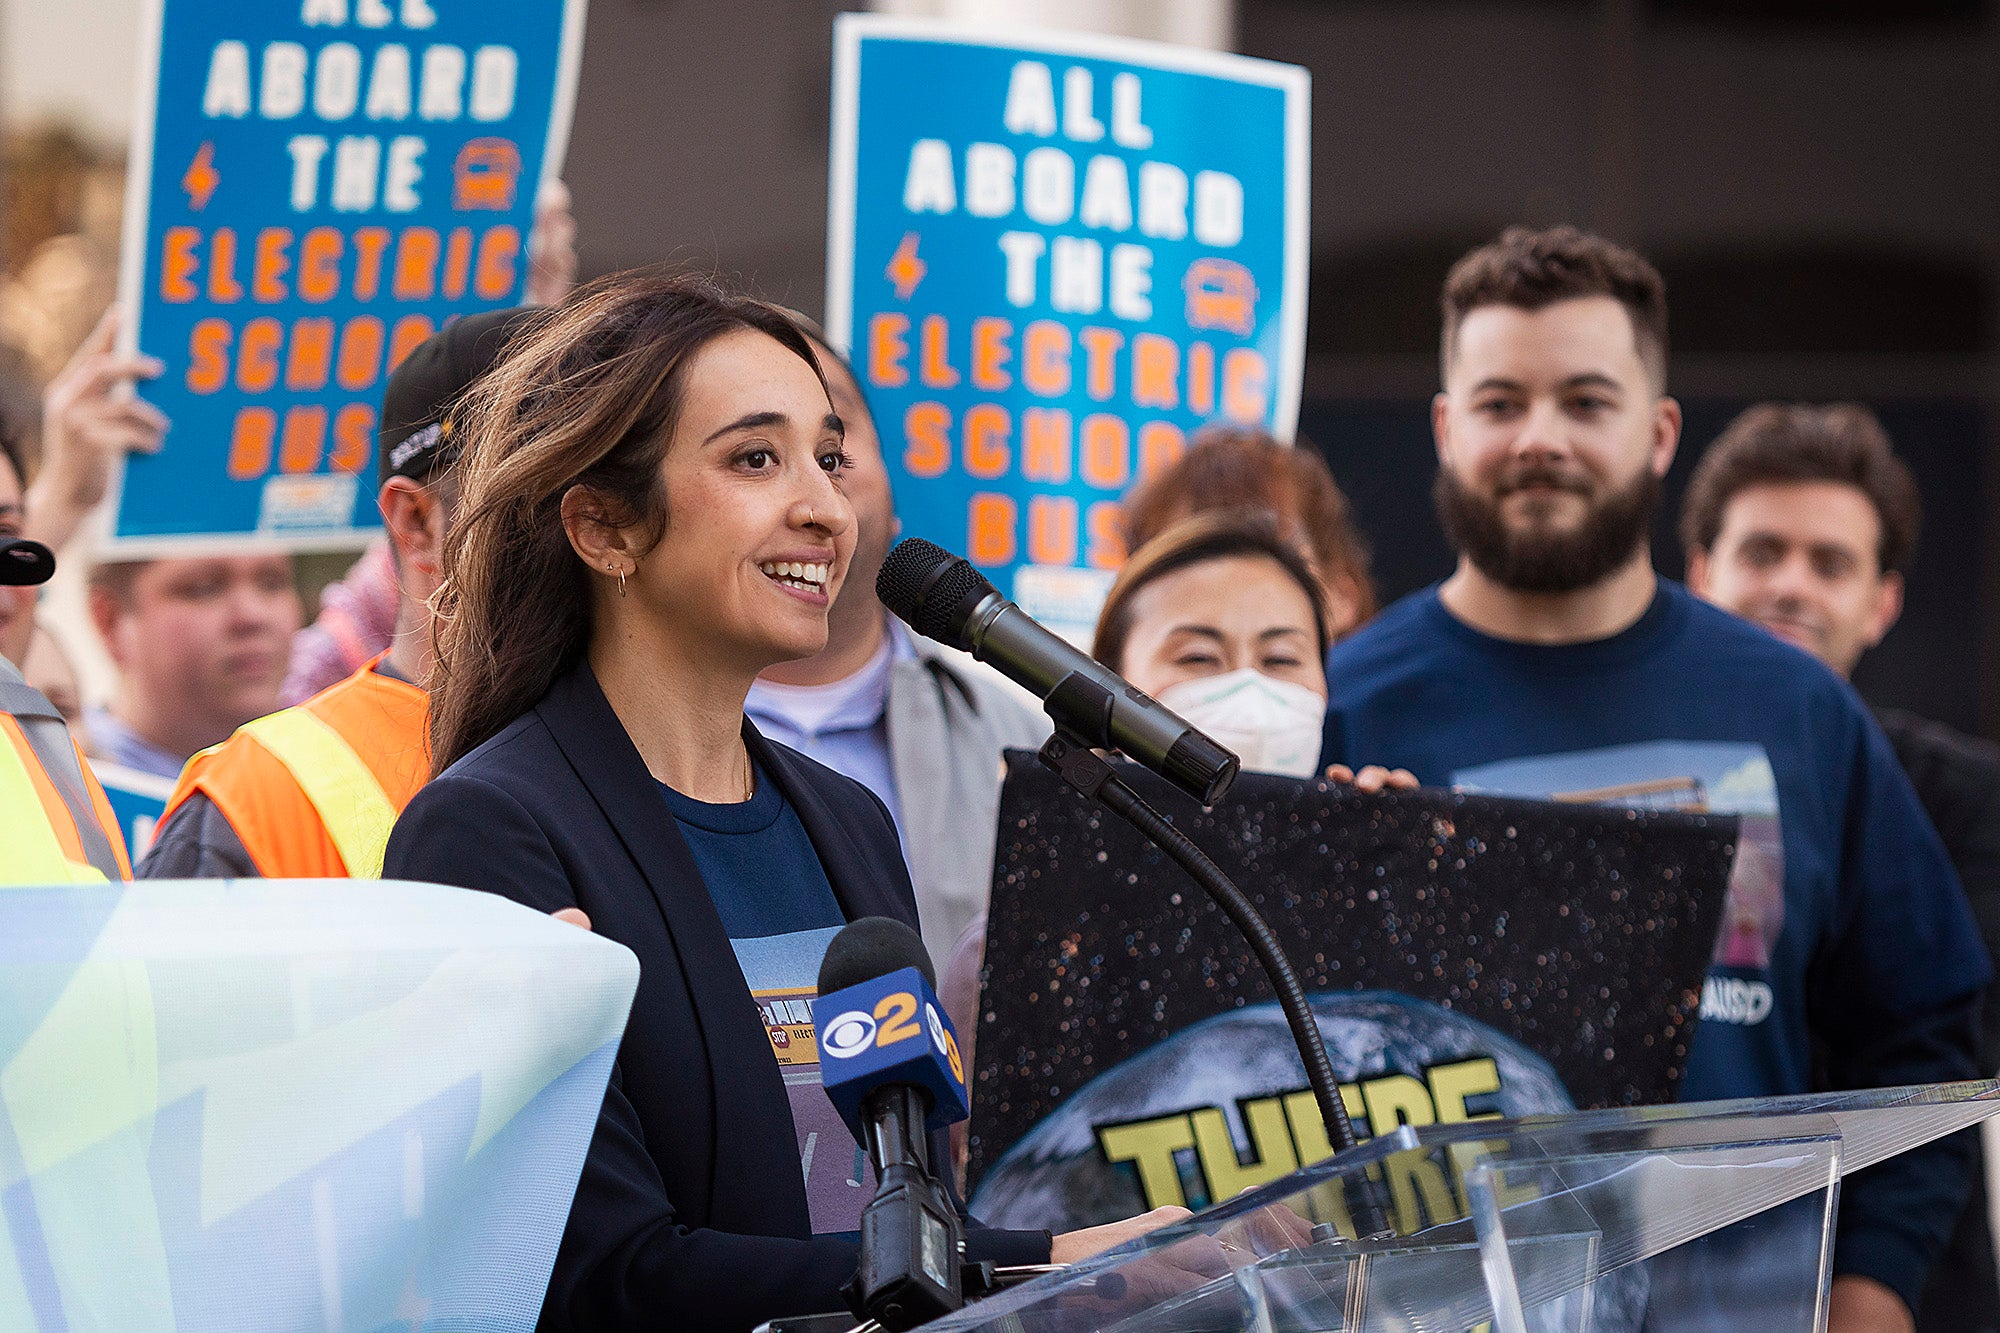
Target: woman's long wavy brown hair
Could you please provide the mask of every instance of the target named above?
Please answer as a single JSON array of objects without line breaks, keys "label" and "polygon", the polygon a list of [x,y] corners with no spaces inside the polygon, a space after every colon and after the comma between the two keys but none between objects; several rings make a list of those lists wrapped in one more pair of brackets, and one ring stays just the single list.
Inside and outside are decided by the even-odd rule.
[{"label": "woman's long wavy brown hair", "polygon": [[590,574],[570,545],[560,514],[565,494],[581,486],[591,519],[616,527],[638,526],[656,544],[669,522],[660,471],[684,394],[685,367],[705,344],[739,327],[765,332],[820,371],[807,340],[777,307],[727,292],[706,277],[653,270],[617,275],[590,284],[522,330],[473,392],[459,467],[463,496],[446,544],[443,581],[435,603],[435,658],[430,676],[433,773],[440,773],[528,710],[586,652],[592,629]]}]

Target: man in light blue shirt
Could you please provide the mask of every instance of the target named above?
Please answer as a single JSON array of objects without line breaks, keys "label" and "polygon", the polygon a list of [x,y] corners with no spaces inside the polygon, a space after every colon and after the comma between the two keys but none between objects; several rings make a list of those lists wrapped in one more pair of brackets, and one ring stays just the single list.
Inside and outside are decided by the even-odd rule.
[{"label": "man in light blue shirt", "polygon": [[[821,684],[790,684],[765,677],[754,684],[746,709],[764,734],[868,786],[884,803],[901,832],[903,819],[890,753],[887,711],[893,664],[917,658],[910,636],[899,623],[888,621],[872,656],[856,672]],[[904,836],[905,858],[910,852]],[[850,572],[848,589],[855,586]]]}]

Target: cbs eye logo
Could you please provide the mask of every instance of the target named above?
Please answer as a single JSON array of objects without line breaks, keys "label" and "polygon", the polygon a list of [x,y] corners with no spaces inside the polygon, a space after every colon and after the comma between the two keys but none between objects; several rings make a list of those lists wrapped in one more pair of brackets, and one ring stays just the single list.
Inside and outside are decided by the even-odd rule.
[{"label": "cbs eye logo", "polygon": [[825,1054],[838,1058],[853,1058],[874,1044],[878,1031],[876,1021],[868,1014],[856,1010],[842,1013],[830,1024],[821,1040],[821,1047]]},{"label": "cbs eye logo", "polygon": [[858,1010],[844,1011],[827,1025],[820,1044],[824,1054],[840,1059],[855,1058],[871,1047],[886,1047],[908,1039],[922,1037],[922,1028],[914,1021],[918,1010],[917,998],[908,992],[896,992],[884,997],[874,1005],[872,1014]]}]

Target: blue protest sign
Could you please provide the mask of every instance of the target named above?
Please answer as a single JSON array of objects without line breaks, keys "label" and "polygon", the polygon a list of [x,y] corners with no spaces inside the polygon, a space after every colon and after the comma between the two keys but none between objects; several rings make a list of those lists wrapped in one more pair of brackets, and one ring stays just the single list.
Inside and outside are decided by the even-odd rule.
[{"label": "blue protest sign", "polygon": [[384,380],[399,359],[452,316],[519,302],[528,276],[527,247],[537,189],[561,169],[580,51],[585,0],[306,0],[235,6],[204,0],[150,0],[128,185],[120,286],[125,344],[162,359],[166,373],[141,390],[173,423],[159,455],[133,457],[123,471],[108,540],[121,555],[137,555],[254,539],[299,548],[356,545],[376,526],[374,440]]},{"label": "blue protest sign", "polygon": [[92,767],[122,832],[132,863],[136,866],[150,848],[158,823],[175,784],[171,780],[100,760],[92,760]]},{"label": "blue protest sign", "polygon": [[963,553],[1033,615],[1068,633],[1086,634],[1123,552],[1115,505],[1130,484],[1178,457],[1193,430],[1218,419],[1265,427],[1288,438],[1296,421],[1303,356],[1307,257],[1308,73],[1296,66],[1085,34],[984,33],[961,26],[848,14],[836,21],[827,311],[829,336],[851,355],[880,427],[903,530]]}]

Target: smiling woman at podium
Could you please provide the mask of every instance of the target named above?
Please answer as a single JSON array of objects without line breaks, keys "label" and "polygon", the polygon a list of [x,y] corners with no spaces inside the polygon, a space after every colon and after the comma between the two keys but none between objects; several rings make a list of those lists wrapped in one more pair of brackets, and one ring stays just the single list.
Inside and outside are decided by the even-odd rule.
[{"label": "smiling woman at podium", "polygon": [[[853,1232],[873,1177],[821,1089],[809,1027],[797,1023],[829,938],[849,919],[876,914],[918,924],[910,882],[887,811],[866,788],[760,736],[742,714],[749,685],[765,666],[817,652],[854,544],[853,514],[842,489],[843,431],[807,342],[781,312],[690,278],[655,274],[615,277],[582,292],[522,336],[485,382],[464,457],[462,515],[449,543],[432,698],[435,778],[411,803],[390,840],[384,875],[497,891],[545,912],[574,906],[639,957],[643,974],[547,1294],[543,1327],[741,1329],[772,1317],[835,1309],[858,1256]],[[970,1231],[971,1257],[1029,1264],[1051,1259],[1048,1233]],[[1071,1260],[1159,1223],[1152,1217],[1055,1240],[1054,1258]]]}]

